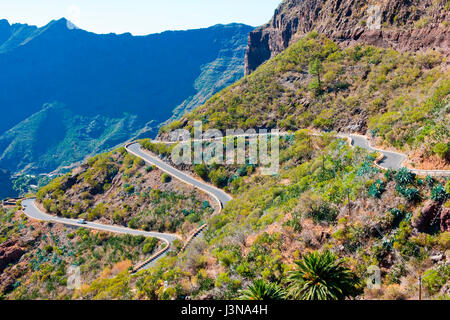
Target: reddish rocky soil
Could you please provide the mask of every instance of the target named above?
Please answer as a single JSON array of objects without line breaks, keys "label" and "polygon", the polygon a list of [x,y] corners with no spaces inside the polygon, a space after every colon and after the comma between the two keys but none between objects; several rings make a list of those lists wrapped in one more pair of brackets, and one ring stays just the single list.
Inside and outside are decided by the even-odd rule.
[{"label": "reddish rocky soil", "polygon": [[0,274],[9,264],[17,262],[22,256],[25,252],[25,250],[20,246],[19,246],[18,242],[13,240],[14,241],[8,241],[1,244],[0,245]]}]

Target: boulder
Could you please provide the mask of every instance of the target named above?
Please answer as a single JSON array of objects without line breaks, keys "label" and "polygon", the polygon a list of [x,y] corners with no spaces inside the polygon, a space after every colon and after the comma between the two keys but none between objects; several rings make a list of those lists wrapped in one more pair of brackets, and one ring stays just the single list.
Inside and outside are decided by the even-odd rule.
[{"label": "boulder", "polygon": [[412,224],[415,229],[419,232],[426,232],[433,224],[437,217],[439,217],[441,206],[439,202],[428,200],[425,204],[423,208],[417,213],[413,219]]},{"label": "boulder", "polygon": [[450,208],[444,208],[441,213],[440,219],[440,223],[441,231],[444,232],[450,232]]},{"label": "boulder", "polygon": [[20,246],[18,246],[16,242],[12,241],[8,241],[0,245],[0,273],[11,263],[17,262],[22,256],[25,252]]}]

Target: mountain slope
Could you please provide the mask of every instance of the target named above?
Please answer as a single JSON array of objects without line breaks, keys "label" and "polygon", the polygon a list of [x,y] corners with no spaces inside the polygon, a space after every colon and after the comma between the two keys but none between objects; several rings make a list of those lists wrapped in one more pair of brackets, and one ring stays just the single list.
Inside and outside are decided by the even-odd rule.
[{"label": "mountain slope", "polygon": [[371,136],[377,144],[402,150],[415,158],[415,165],[422,166],[426,169],[449,168],[449,142],[450,132],[449,125],[450,112],[448,102],[450,91],[449,73],[446,67],[446,57],[432,51],[425,53],[403,53],[373,46],[361,45],[340,48],[338,44],[320,34],[313,32],[290,46],[287,50],[260,67],[253,73],[215,95],[203,105],[181,119],[178,124],[190,130],[195,120],[203,121],[204,127],[225,130],[229,128],[278,128],[282,130],[296,130],[308,127],[327,131],[333,130],[351,133],[357,132]]},{"label": "mountain slope", "polygon": [[[208,226],[183,254],[164,257],[154,266],[133,276],[123,275],[100,278],[84,288],[76,298],[145,299],[242,299],[243,291],[252,286],[280,289],[284,299],[303,298],[312,274],[327,287],[325,276],[312,265],[312,273],[301,273],[301,265],[316,263],[305,258],[309,253],[331,251],[348,274],[358,280],[351,297],[359,299],[417,299],[419,295],[418,275],[422,276],[421,293],[422,299],[448,299],[450,278],[450,180],[443,177],[417,176],[404,168],[397,171],[381,169],[374,165],[377,154],[352,146],[332,133],[312,136],[307,128],[366,133],[386,148],[395,148],[423,156],[415,165],[448,168],[450,86],[446,55],[438,52],[406,52],[365,44],[347,44],[325,37],[335,26],[331,24],[324,32],[310,32],[246,77],[215,95],[202,106],[162,129],[160,134],[164,139],[168,131],[177,128],[191,129],[195,120],[201,120],[205,127],[223,130],[235,128],[278,128],[296,132],[280,138],[280,173],[269,176],[261,175],[261,167],[243,164],[238,167],[217,164],[183,167],[225,189],[234,196],[221,212],[212,216],[202,215]],[[126,155],[105,154],[88,161],[86,165],[39,191],[39,197],[53,213],[100,216],[110,219],[115,210],[133,203],[137,208],[117,218],[126,223],[140,211],[139,204],[146,208],[153,195],[137,188],[146,185],[153,170],[145,174],[141,163]],[[144,147],[167,157],[171,147],[143,140]],[[351,2],[343,0],[305,1],[295,3],[323,4],[334,7]],[[112,170],[119,183],[113,184],[108,174],[120,157],[130,158],[119,162],[123,175]],[[158,226],[177,210],[157,217]],[[75,200],[94,195],[94,202]],[[402,5],[412,1],[395,1]],[[131,181],[125,190],[126,178]]]},{"label": "mountain slope", "polygon": [[[35,172],[49,171],[82,159],[88,154],[104,150],[138,135],[153,136],[152,131],[162,122],[173,116],[173,110],[178,107],[177,114],[182,114],[185,108],[192,108],[222,88],[234,82],[243,75],[243,63],[248,34],[253,28],[241,24],[219,25],[205,29],[165,33],[137,37],[127,34],[118,35],[112,34],[99,35],[76,29],[68,29],[68,20],[60,19],[40,28],[17,24],[10,26],[4,19],[0,24],[0,104],[9,114],[0,120],[0,166],[15,171],[26,169]],[[59,115],[57,127],[39,126],[35,118],[47,117],[52,121],[48,104],[63,106],[67,110]],[[87,126],[91,132],[87,136],[82,128]],[[48,136],[53,138],[49,141],[43,141]],[[77,144],[77,151],[72,145]],[[25,157],[24,161],[16,161]]]},{"label": "mountain slope", "polygon": [[11,180],[10,172],[6,171],[7,170],[0,169],[0,199],[3,199],[7,197],[13,197],[17,196],[17,194],[13,189],[13,184]]},{"label": "mountain slope", "polygon": [[335,41],[347,45],[353,43],[370,44],[382,47],[389,47],[403,51],[414,51],[433,48],[443,52],[447,57],[450,53],[450,35],[448,24],[450,17],[450,7],[447,0],[422,0],[400,1],[396,0],[378,1],[348,0],[330,1],[304,0],[284,0],[276,10],[274,16],[269,23],[257,29],[250,33],[248,50],[246,56],[246,74],[251,73],[260,65],[281,52],[311,31],[315,30]]}]

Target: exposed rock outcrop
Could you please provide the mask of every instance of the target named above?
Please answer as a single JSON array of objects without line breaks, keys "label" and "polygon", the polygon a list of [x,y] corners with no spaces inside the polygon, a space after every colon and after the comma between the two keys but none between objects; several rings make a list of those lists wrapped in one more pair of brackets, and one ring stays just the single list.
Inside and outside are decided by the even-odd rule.
[{"label": "exposed rock outcrop", "polygon": [[372,1],[352,0],[285,0],[278,8],[270,22],[250,33],[246,59],[246,74],[250,73],[267,60],[283,51],[291,44],[311,31],[315,30],[344,45],[359,43],[371,44],[382,47],[390,47],[402,51],[413,51],[431,49],[442,51],[447,57],[450,52],[449,44],[450,34],[447,24],[450,16],[447,1],[423,0],[402,1],[398,0],[376,0]]},{"label": "exposed rock outcrop", "polygon": [[441,213],[440,221],[441,231],[444,232],[450,232],[450,208],[444,208]]},{"label": "exposed rock outcrop", "polygon": [[9,242],[2,243],[0,246],[0,273],[9,265],[7,264],[13,263],[19,260],[25,252],[16,242],[12,241],[7,241]]},{"label": "exposed rock outcrop", "polygon": [[13,266],[12,268],[8,269],[2,273],[0,273],[0,294],[5,293],[6,293],[12,290],[14,285],[19,277],[23,275],[24,271],[25,269],[26,271],[26,262],[21,262],[21,263]]},{"label": "exposed rock outcrop", "polygon": [[412,227],[419,232],[427,232],[434,225],[439,221],[441,209],[441,203],[436,201],[428,200],[422,209],[418,211],[412,221]]}]

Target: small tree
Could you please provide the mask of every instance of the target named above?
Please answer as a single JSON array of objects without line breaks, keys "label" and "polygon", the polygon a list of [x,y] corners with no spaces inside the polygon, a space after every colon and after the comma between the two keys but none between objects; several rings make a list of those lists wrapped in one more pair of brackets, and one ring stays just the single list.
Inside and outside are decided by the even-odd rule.
[{"label": "small tree", "polygon": [[314,91],[316,95],[320,95],[322,92],[322,86],[321,75],[323,71],[323,68],[322,63],[319,57],[317,57],[310,63],[309,68],[309,73],[312,75],[316,76],[316,79],[313,80],[310,85],[310,89]]}]

